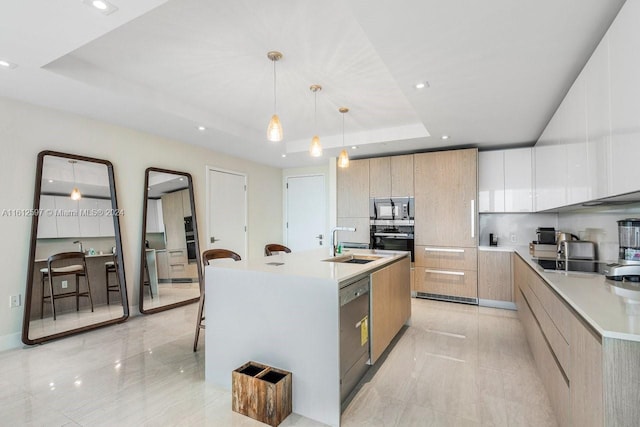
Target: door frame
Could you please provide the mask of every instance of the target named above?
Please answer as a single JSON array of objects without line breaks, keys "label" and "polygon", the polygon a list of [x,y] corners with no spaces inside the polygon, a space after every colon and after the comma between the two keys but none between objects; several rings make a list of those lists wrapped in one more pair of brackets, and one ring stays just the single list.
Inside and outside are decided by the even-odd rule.
[{"label": "door frame", "polygon": [[323,178],[324,193],[323,194],[325,205],[323,214],[325,218],[325,229],[323,232],[323,241],[327,243],[327,234],[329,229],[328,227],[330,222],[328,206],[329,201],[327,195],[327,178],[326,173],[318,172],[316,173],[311,173],[295,174],[283,176],[283,183],[282,187],[283,197],[283,215],[282,232],[284,245],[288,245],[288,200],[287,181],[291,178],[300,178],[320,176]]},{"label": "door frame", "polygon": [[204,247],[209,248],[210,242],[210,237],[212,233],[209,221],[211,213],[211,206],[210,193],[211,187],[210,176],[210,172],[218,172],[232,174],[242,176],[244,179],[244,184],[245,188],[244,197],[245,210],[244,215],[244,221],[246,229],[244,235],[244,251],[245,259],[249,259],[248,242],[249,227],[248,220],[248,175],[245,173],[213,166],[207,165],[205,174],[206,176],[206,198],[205,196],[206,204],[206,228],[207,234]]}]

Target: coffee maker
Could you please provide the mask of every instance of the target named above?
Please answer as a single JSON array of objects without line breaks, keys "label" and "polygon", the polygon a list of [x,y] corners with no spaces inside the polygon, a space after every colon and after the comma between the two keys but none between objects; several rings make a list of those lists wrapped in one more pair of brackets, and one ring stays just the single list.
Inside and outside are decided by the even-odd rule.
[{"label": "coffee maker", "polygon": [[623,220],[617,221],[618,225],[619,243],[619,258],[617,263],[607,264],[604,269],[604,273],[607,278],[618,281],[626,280],[636,282],[640,282],[640,218],[629,218]]}]

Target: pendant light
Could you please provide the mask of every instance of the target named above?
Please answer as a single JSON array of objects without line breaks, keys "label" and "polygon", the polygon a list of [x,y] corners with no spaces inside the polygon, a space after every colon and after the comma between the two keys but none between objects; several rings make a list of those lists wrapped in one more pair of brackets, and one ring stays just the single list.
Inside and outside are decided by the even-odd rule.
[{"label": "pendant light", "polygon": [[349,158],[347,150],[344,147],[344,134],[345,136],[344,126],[345,114],[350,110],[345,107],[340,107],[338,112],[342,113],[342,150],[340,153],[338,160],[338,167],[343,168],[347,168],[349,165]]},{"label": "pendant light", "polygon": [[266,54],[270,60],[273,61],[274,67],[274,113],[269,123],[267,131],[267,140],[275,142],[279,142],[283,140],[283,129],[278,116],[276,112],[277,111],[276,106],[276,62],[280,60],[283,56],[282,52],[275,51],[271,51]]},{"label": "pendant light", "polygon": [[318,157],[322,156],[322,148],[319,136],[317,136],[317,92],[323,89],[321,85],[314,84],[310,86],[310,90],[314,93],[314,126],[316,134],[313,136],[310,147],[310,154],[314,157]]},{"label": "pendant light", "polygon": [[80,200],[82,196],[76,184],[75,168],[75,164],[78,162],[75,160],[68,160],[70,161],[68,162],[72,164],[73,178],[74,187],[71,193],[70,192],[70,197],[72,200],[76,201]]}]

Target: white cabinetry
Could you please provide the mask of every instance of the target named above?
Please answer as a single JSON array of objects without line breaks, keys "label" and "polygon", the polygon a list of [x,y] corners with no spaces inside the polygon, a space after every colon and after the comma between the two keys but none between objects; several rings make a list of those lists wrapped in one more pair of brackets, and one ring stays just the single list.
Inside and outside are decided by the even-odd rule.
[{"label": "white cabinetry", "polygon": [[80,237],[80,230],[78,216],[78,202],[73,200],[69,197],[59,196],[55,196],[56,218],[58,237]]},{"label": "white cabinetry", "polygon": [[103,215],[99,215],[97,218],[99,225],[99,235],[103,237],[110,237],[115,236],[114,225],[114,210],[112,207],[111,200],[107,199],[97,199],[96,204],[98,211],[103,213]]},{"label": "white cabinetry", "polygon": [[640,183],[631,172],[637,170],[637,162],[640,155],[640,145],[639,141],[640,133],[640,82],[637,78],[640,74],[640,32],[640,4],[636,2],[627,2],[622,9],[608,32],[609,42],[610,96],[611,105],[610,110],[611,132],[611,194],[618,194],[640,190]]},{"label": "white cabinetry", "polygon": [[502,150],[483,152],[479,152],[479,212],[531,212],[533,208],[532,203],[532,148]]},{"label": "white cabinetry", "polygon": [[164,228],[162,212],[162,203],[160,199],[148,199],[147,204],[146,231],[148,233],[157,233],[164,232]]},{"label": "white cabinetry", "polygon": [[39,207],[43,213],[38,218],[38,223],[37,238],[53,238],[58,237],[56,218],[53,214],[55,207],[55,196],[47,195],[40,195],[40,205]]}]

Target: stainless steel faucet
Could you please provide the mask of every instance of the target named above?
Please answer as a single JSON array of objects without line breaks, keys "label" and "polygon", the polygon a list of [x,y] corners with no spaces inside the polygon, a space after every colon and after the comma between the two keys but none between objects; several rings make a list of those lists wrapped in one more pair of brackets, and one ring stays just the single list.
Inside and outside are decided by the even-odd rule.
[{"label": "stainless steel faucet", "polygon": [[78,240],[77,240],[72,243],[74,244],[78,244],[79,246],[79,252],[84,252],[83,250],[83,246],[82,241]]},{"label": "stainless steel faucet", "polygon": [[332,229],[331,235],[332,255],[335,256],[336,254],[336,232],[339,231],[348,231],[355,232],[357,228],[353,227],[336,227]]}]

